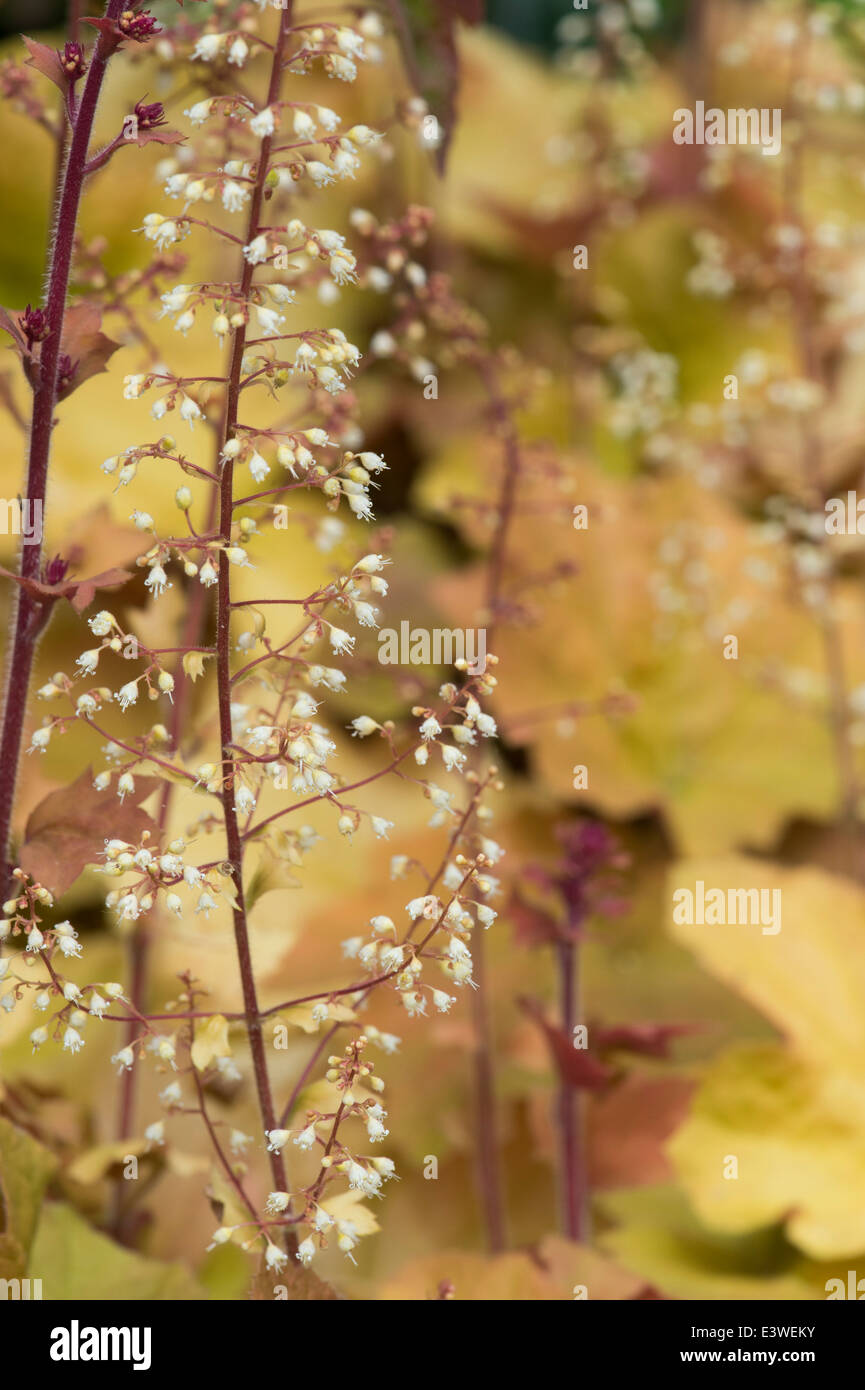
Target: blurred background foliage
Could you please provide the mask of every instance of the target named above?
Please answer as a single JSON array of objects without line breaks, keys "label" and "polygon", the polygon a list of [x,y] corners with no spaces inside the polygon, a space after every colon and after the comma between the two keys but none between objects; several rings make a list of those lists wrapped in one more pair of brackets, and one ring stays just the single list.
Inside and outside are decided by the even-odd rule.
[{"label": "blurred background foliage", "polygon": [[[556,988],[546,956],[519,943],[505,907],[487,942],[511,1254],[488,1258],[474,1193],[473,1032],[464,1003],[448,1018],[408,1021],[388,998],[376,1001],[375,1023],[405,1037],[400,1055],[386,1059],[392,1154],[400,1172],[355,1270],[333,1253],[322,1262],[327,1277],[359,1298],[433,1297],[440,1279],[453,1280],[457,1297],[569,1299],[573,1283],[589,1283],[591,1297],[821,1299],[827,1280],[865,1263],[865,905],[858,787],[865,772],[865,554],[854,536],[833,576],[831,604],[803,600],[804,541],[779,544],[765,502],[789,494],[805,512],[861,476],[863,351],[854,336],[835,349],[818,414],[808,416],[807,472],[819,450],[818,503],[801,483],[802,418],[743,388],[739,417],[748,439],[726,433],[721,383],[749,353],[763,353],[778,379],[799,376],[795,298],[779,277],[760,277],[768,227],[790,222],[783,177],[773,161],[744,157],[717,189],[670,139],[672,111],[711,85],[718,99],[769,107],[784,100],[788,78],[772,34],[802,8],[776,4],[661,4],[645,45],[651,59],[627,71],[582,71],[567,55],[598,46],[593,30],[569,43],[570,4],[493,0],[485,27],[460,30],[458,121],[446,172],[396,134],[393,162],[332,193],[316,224],[342,227],[352,204],[396,216],[408,200],[436,208],[429,260],[489,322],[493,341],[513,343],[526,474],[509,551],[515,574],[575,562],[578,571],[529,591],[527,618],[496,636],[505,783],[495,834],[508,851],[507,874],[552,857],[554,825],[581,812],[608,820],[631,855],[626,915],[590,925],[581,952],[585,1013],[606,1023],[688,1025],[669,1058],[620,1056],[617,1084],[584,1100],[594,1218],[591,1249],[556,1238],[554,1075],[544,1039],[517,1001],[526,994],[551,1002]],[[83,1056],[29,1055],[30,1014],[23,1006],[0,1022],[5,1099],[39,1149],[22,1152],[0,1131],[7,1172],[31,1174],[20,1208],[50,1199],[27,1228],[31,1271],[85,1297],[128,1286],[139,1297],[242,1297],[247,1261],[232,1245],[203,1255],[215,1218],[199,1194],[211,1170],[195,1121],[172,1120],[166,1153],[140,1153],[149,1193],[136,1252],[111,1250],[97,1230],[108,1192],[115,1097],[106,1080],[116,1037],[93,1026]],[[470,380],[444,372],[437,403],[379,363],[359,384],[368,442],[392,467],[376,512],[396,529],[388,622],[471,624],[481,604],[487,534],[454,496],[490,496],[502,461]],[[441,850],[416,799],[393,784],[375,809],[398,823],[389,845],[330,845],[303,870],[303,892],[269,891],[254,908],[255,948],[264,1004],[329,985],[340,942],[375,913],[402,914],[407,887],[388,878],[391,852],[433,861]],[[140,547],[127,515],[143,499],[111,495],[100,461],[152,431],[145,404],[122,401],[123,354],[61,407],[48,525],[48,549],[79,544],[83,567],[128,562]],[[803,159],[801,221],[842,227],[842,252],[824,251],[832,298],[856,307],[865,282],[861,107],[841,100],[816,107]],[[16,309],[39,294],[51,169],[49,141],[7,106],[1,116],[0,194],[15,213],[0,224],[0,299]],[[147,252],[132,231],[162,201],[148,149],[127,176],[95,182],[83,216],[85,237],[105,237],[112,270],[143,264]],[[715,886],[783,886],[783,931],[685,929],[671,923],[671,890],[701,878]],[[161,931],[153,1002],[172,995],[175,974],[192,960],[216,1007],[237,1007],[233,946],[227,922],[218,920]],[[853,5],[805,6],[834,20],[811,44],[813,84],[844,93],[864,80]],[[102,916],[99,879],[85,873],[62,903],[86,939],[86,978],[123,978],[122,944]],[[313,547],[267,534],[246,591],[308,591],[321,567]],[[78,773],[95,750],[75,733],[24,765],[19,823],[48,790]],[[752,277],[724,296],[693,294],[694,234],[709,224]],[[83,645],[81,619],[59,610],[40,654],[38,681],[70,666]],[[145,638],[183,610],[179,583],[151,614],[136,580],[113,606]],[[373,295],[348,288],[337,306],[341,327],[363,347],[382,321]],[[285,1095],[310,1051],[312,1022],[299,1017],[288,1050],[273,1053],[275,1087]],[[7,3],[0,12],[8,33],[58,19],[57,11]],[[5,416],[0,429],[6,491],[17,487],[21,435]],[[626,389],[618,366],[635,358],[657,376],[648,400]],[[124,67],[113,73],[102,118],[107,129],[126,111]],[[253,1101],[246,1086],[224,1103],[233,1124],[255,1133]],[[371,750],[341,738],[341,773],[371,771]],[[398,712],[401,701],[383,680],[362,706],[378,718]],[[180,364],[201,351],[160,324],[151,331]],[[364,83],[341,97],[374,126],[375,95]],[[137,67],[132,88],[164,100],[159,72]],[[198,812],[197,798],[178,794],[173,809],[178,834]],[[154,490],[145,499],[158,524],[170,526],[174,504]],[[212,690],[197,688],[198,721],[213,734]],[[145,1121],[160,1114],[152,1076],[140,1097]],[[573,244],[590,245],[590,272],[573,271]],[[208,272],[206,253],[192,242],[189,278]],[[722,660],[721,639],[738,633],[740,660]],[[589,505],[589,530],[572,529],[573,503]],[[590,768],[589,789],[574,791],[572,765]],[[323,835],[333,829],[326,807],[308,816]],[[855,806],[843,808],[844,777],[853,771]],[[627,715],[604,713],[609,698],[631,701]],[[739,1179],[723,1178],[727,1155],[739,1157]],[[440,1165],[436,1183],[422,1176],[430,1154]],[[718,56],[736,42],[744,49],[735,63]],[[12,563],[11,540],[0,538],[0,562]]]}]

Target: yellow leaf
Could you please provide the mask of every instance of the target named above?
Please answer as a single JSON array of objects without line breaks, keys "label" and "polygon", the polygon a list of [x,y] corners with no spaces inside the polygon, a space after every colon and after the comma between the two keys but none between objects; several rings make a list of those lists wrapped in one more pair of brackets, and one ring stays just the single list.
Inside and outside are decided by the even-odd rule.
[{"label": "yellow leaf", "polygon": [[372,1210],[365,1206],[362,1200],[354,1191],[350,1190],[322,1200],[320,1205],[331,1214],[335,1220],[352,1222],[360,1236],[373,1234],[381,1228]]},{"label": "yellow leaf", "polygon": [[192,1177],[209,1171],[210,1163],[206,1156],[181,1152],[172,1148],[168,1148],[165,1157],[167,1169],[181,1177]]},{"label": "yellow leaf", "polygon": [[[765,890],[765,898],[752,896],[760,921],[747,923],[737,905],[733,924],[672,922],[672,935],[694,952],[706,968],[760,1009],[784,1036],[786,1044],[751,1044],[727,1050],[710,1066],[687,1119],[669,1144],[669,1152],[699,1216],[715,1230],[738,1234],[783,1221],[789,1240],[817,1259],[853,1256],[865,1248],[865,1029],[861,1002],[865,989],[865,967],[861,947],[865,921],[865,893],[855,885],[824,872],[731,856],[720,859],[679,862],[668,881],[672,892],[691,891],[696,910],[699,881],[706,908],[721,899],[708,899],[710,890],[719,889],[727,906],[730,891]],[[678,897],[675,913],[685,917],[686,898]]]},{"label": "yellow leaf", "polygon": [[636,1188],[602,1196],[601,1211],[614,1225],[599,1236],[601,1246],[653,1287],[672,1299],[726,1301],[750,1300],[793,1301],[824,1299],[826,1278],[839,1273],[837,1265],[825,1266],[792,1256],[788,1243],[780,1238],[774,1225],[740,1236],[711,1231],[701,1224],[680,1189],[670,1186]]},{"label": "yellow leaf", "polygon": [[119,1140],[95,1147],[84,1152],[73,1162],[67,1171],[69,1176],[74,1180],[85,1185],[99,1181],[114,1165],[122,1163],[127,1156],[138,1156],[147,1152],[148,1144],[144,1138]]},{"label": "yellow leaf", "polygon": [[280,1012],[279,1017],[280,1021],[300,1029],[307,1034],[314,1034],[318,1032],[320,1024],[312,1018],[313,1004],[299,1004]]},{"label": "yellow leaf", "polygon": [[[314,1003],[306,1003],[296,1005],[281,1011],[278,1017],[280,1021],[300,1029],[307,1034],[313,1034],[318,1033],[322,1026],[322,1022],[313,1018]],[[355,1020],[355,1012],[350,1008],[343,1004],[331,1002],[328,1007],[328,1022],[350,1022]]]},{"label": "yellow leaf", "polygon": [[50,1151],[5,1119],[0,1118],[0,1277],[19,1277],[25,1273],[28,1253],[38,1221],[42,1194],[57,1165],[57,1160]]},{"label": "yellow leaf", "polygon": [[250,1216],[245,1206],[241,1203],[234,1187],[227,1179],[223,1171],[214,1165],[211,1169],[211,1175],[207,1190],[207,1194],[217,1220],[220,1226],[238,1228],[233,1230],[230,1238],[233,1243],[244,1246],[253,1234],[250,1227],[245,1224]]},{"label": "yellow leaf", "polygon": [[228,1036],[228,1023],[223,1015],[215,1015],[201,1024],[196,1024],[194,1041],[191,1050],[191,1056],[194,1066],[200,1071],[204,1071],[215,1058],[232,1056]]},{"label": "yellow leaf", "polygon": [[643,1281],[619,1267],[607,1256],[556,1237],[545,1237],[534,1257],[517,1252],[494,1256],[456,1250],[438,1252],[409,1262],[381,1291],[379,1297],[384,1300],[414,1301],[437,1300],[441,1284],[452,1285],[452,1298],[463,1301],[573,1301],[576,1287],[583,1287],[589,1300],[610,1301],[634,1299]]},{"label": "yellow leaf", "polygon": [[111,1299],[117,1301],[202,1301],[205,1296],[204,1291],[182,1264],[150,1259],[117,1245],[89,1226],[75,1210],[65,1204],[47,1203],[43,1210],[32,1252],[30,1268],[43,1282],[43,1299],[74,1302]]}]

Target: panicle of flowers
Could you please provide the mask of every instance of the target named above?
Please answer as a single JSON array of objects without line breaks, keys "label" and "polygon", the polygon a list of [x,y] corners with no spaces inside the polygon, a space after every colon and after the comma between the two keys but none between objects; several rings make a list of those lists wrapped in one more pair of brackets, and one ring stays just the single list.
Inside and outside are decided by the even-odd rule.
[{"label": "panicle of flowers", "polygon": [[[135,10],[120,25],[127,40],[156,39],[163,63],[191,64],[201,87],[185,109],[186,143],[167,139],[163,108],[141,101],[134,111],[138,138],[161,138],[172,147],[156,168],[163,201],[136,228],[154,255],[152,271],[105,293],[116,309],[134,289],[153,311],[158,348],[147,333],[134,334],[143,361],[124,377],[122,397],[131,404],[148,397],[155,422],[175,413],[185,430],[122,447],[101,465],[144,541],[137,562],[149,600],[188,595],[198,617],[194,637],[143,640],[121,605],[96,611],[72,674],[57,672],[39,694],[63,707],[32,736],[35,751],[74,724],[98,738],[106,765],[92,776],[94,795],[117,797],[117,833],[94,849],[92,862],[110,883],[104,898],[120,935],[135,942],[150,919],[233,917],[244,1012],[227,1019],[199,1007],[207,988],[184,973],[171,1028],[110,986],[71,986],[55,968],[61,956],[78,954],[77,935],[67,922],[39,935],[29,888],[9,914],[12,933],[26,932],[50,973],[42,993],[61,1004],[51,1023],[67,1051],[79,1051],[90,1014],[123,1021],[128,1037],[112,1056],[128,1096],[142,1061],[167,1074],[159,1101],[166,1113],[143,1128],[150,1149],[170,1143],[172,1116],[183,1112],[190,1083],[206,1115],[202,1082],[240,1080],[229,1033],[250,1051],[260,1116],[260,1139],[233,1131],[228,1143],[235,1154],[257,1144],[270,1167],[272,1189],[262,1211],[248,1197],[239,1163],[236,1184],[252,1220],[218,1228],[213,1244],[231,1239],[263,1253],[266,1268],[277,1273],[291,1257],[306,1265],[331,1240],[352,1261],[363,1229],[327,1207],[340,1190],[375,1199],[396,1170],[392,1159],[367,1152],[389,1135],[371,1046],[392,1054],[400,1040],[363,1017],[379,988],[394,990],[408,1018],[449,1011],[472,978],[471,933],[493,925],[499,881],[490,871],[503,851],[483,831],[500,781],[494,764],[475,770],[466,757],[498,732],[482,702],[496,690],[495,655],[479,675],[457,660],[458,675],[398,720],[328,714],[332,698],[351,698],[350,678],[388,599],[389,531],[373,532],[374,499],[388,462],[366,443],[352,380],[365,368],[362,349],[339,328],[314,322],[347,288],[425,295],[427,274],[407,248],[421,246],[429,218],[420,208],[381,228],[356,208],[345,231],[319,225],[309,209],[318,189],[355,178],[365,160],[378,160],[383,135],[309,99],[302,77],[319,66],[331,79],[354,82],[361,63],[381,61],[382,21],[372,12],[350,23],[293,24],[263,4],[236,29],[226,14],[195,21],[186,13],[163,34]],[[351,1030],[343,1052],[328,1056],[324,1078],[336,1098],[296,1120],[277,1105],[268,1066],[249,951],[247,849],[254,843],[294,881],[321,837],[299,813],[311,802],[328,807],[335,833],[348,844],[385,840],[400,828],[373,803],[377,781],[414,764],[416,786],[449,844],[441,872],[433,876],[396,854],[394,878],[420,871],[423,891],[406,904],[403,931],[382,910],[343,952],[357,976],[312,1001],[311,1024]],[[305,595],[256,594],[261,538],[291,526],[324,556],[322,581]],[[381,744],[359,801],[338,764],[346,735]],[[209,681],[219,725],[209,747],[186,729],[188,685]],[[179,373],[161,343],[168,325],[201,348],[201,369]],[[219,258],[212,279],[194,281],[184,272],[182,244],[204,239]],[[200,800],[201,814],[182,837],[167,830],[174,785]],[[161,819],[142,831],[131,813],[157,778],[163,787]],[[166,534],[163,499],[172,497],[181,525]],[[29,310],[23,332],[37,345],[41,330],[37,310]],[[160,721],[141,731],[144,702],[156,702]],[[223,1159],[222,1122],[214,1118],[208,1129]],[[403,112],[411,126],[424,114],[416,103]],[[434,779],[424,775],[432,755],[441,762]],[[277,1022],[294,1000],[269,1011]],[[383,328],[370,356],[382,356]],[[266,103],[251,95],[270,85]],[[275,81],[259,80],[268,63]]]}]

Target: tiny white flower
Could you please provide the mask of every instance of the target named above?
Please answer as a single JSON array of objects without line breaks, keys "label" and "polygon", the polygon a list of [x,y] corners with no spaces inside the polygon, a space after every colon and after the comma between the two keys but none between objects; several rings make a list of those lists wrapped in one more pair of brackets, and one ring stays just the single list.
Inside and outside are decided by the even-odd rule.
[{"label": "tiny white flower", "polygon": [[265,1257],[265,1261],[268,1268],[280,1272],[287,1261],[287,1256],[281,1249],[272,1242],[268,1242]]},{"label": "tiny white flower", "polygon": [[374,1143],[382,1141],[390,1133],[378,1118],[368,1114],[367,1121],[367,1132],[370,1142]]},{"label": "tiny white flower", "polygon": [[31,739],[30,751],[34,751],[44,752],[48,745],[51,737],[52,731],[50,727],[40,727],[33,732]]},{"label": "tiny white flower", "polygon": [[136,920],[140,915],[140,905],[136,896],[133,892],[121,897],[116,904],[116,910],[120,920]]},{"label": "tiny white flower", "polygon": [[229,212],[240,212],[250,197],[249,188],[233,180],[228,180],[223,184],[222,193],[223,207]]},{"label": "tiny white flower", "polygon": [[136,681],[130,681],[120,688],[115,697],[119,703],[122,711],[125,711],[131,705],[135,703],[138,697],[138,686]]},{"label": "tiny white flower", "polygon": [[293,126],[294,132],[300,139],[305,140],[312,139],[316,132],[316,123],[307,112],[300,110],[295,110],[293,117]]},{"label": "tiny white flower", "polygon": [[334,626],[330,626],[328,635],[332,647],[335,653],[340,654],[344,652],[351,652],[354,646],[355,638],[346,631]]},{"label": "tiny white flower", "polygon": [[276,128],[275,114],[272,107],[267,107],[255,115],[250,121],[250,128],[256,136],[263,139],[273,134]]},{"label": "tiny white flower", "polygon": [[258,451],[254,451],[248,462],[251,474],[256,482],[263,482],[267,477],[271,471],[268,463]]},{"label": "tiny white flower", "polygon": [[451,996],[444,991],[435,988],[432,993],[432,1001],[437,1010],[444,1013],[448,1012],[455,1001],[455,997]]},{"label": "tiny white flower", "polygon": [[90,649],[80,654],[76,661],[76,664],[83,675],[90,675],[94,673],[98,664],[101,649]]},{"label": "tiny white flower", "polygon": [[405,907],[412,920],[422,917],[428,920],[436,918],[441,910],[441,903],[435,895],[427,895],[411,900]]},{"label": "tiny white flower", "polygon": [[234,1227],[219,1227],[213,1234],[211,1242],[206,1248],[209,1251],[220,1245],[225,1244],[231,1237]]},{"label": "tiny white flower", "polygon": [[191,397],[184,395],[179,412],[181,418],[189,424],[191,429],[194,427],[195,422],[203,418],[202,412],[197,404]]},{"label": "tiny white flower", "polygon": [[282,1214],[287,1208],[291,1200],[290,1193],[281,1191],[274,1191],[269,1194],[265,1204],[265,1209],[268,1214],[275,1215]]},{"label": "tiny white flower", "polygon": [[269,253],[267,236],[264,233],[252,239],[254,240],[244,247],[244,257],[249,264],[254,265],[262,263],[266,261]]},{"label": "tiny white flower", "polygon": [[218,56],[225,42],[224,35],[217,33],[209,33],[199,37],[192,55],[192,59],[200,59],[204,61],[211,61]]},{"label": "tiny white flower", "polygon": [[63,1037],[63,1049],[68,1050],[75,1054],[84,1046],[84,1040],[74,1027],[68,1026],[65,1030]]},{"label": "tiny white flower", "polygon": [[256,306],[255,310],[262,336],[270,336],[278,334],[285,321],[285,316],[272,309],[262,306]]},{"label": "tiny white flower", "polygon": [[340,124],[340,118],[338,114],[330,108],[319,106],[316,109],[317,118],[319,123],[326,132],[331,133],[337,130]]},{"label": "tiny white flower", "polygon": [[182,1090],[179,1082],[176,1081],[171,1083],[159,1093],[159,1098],[161,1103],[168,1107],[179,1105],[182,1100]]},{"label": "tiny white flower", "polygon": [[279,1152],[284,1147],[290,1136],[290,1131],[285,1129],[274,1129],[265,1132],[265,1136],[268,1142],[267,1146],[268,1152]]},{"label": "tiny white flower", "polygon": [[320,161],[314,160],[307,160],[305,165],[307,173],[317,187],[323,187],[335,182],[334,173],[329,167]]}]

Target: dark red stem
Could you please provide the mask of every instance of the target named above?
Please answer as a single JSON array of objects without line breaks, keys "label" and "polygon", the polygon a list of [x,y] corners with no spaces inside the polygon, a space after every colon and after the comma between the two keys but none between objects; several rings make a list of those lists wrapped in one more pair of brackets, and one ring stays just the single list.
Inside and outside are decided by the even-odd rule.
[{"label": "dark red stem", "polygon": [[[559,1130],[560,1182],[563,1233],[572,1241],[582,1241],[586,1232],[586,1181],[579,1093],[566,1079],[562,1078],[558,1099]],[[557,946],[559,974],[562,1028],[569,1041],[573,1040],[574,1028],[577,1023],[579,989],[577,945],[571,941],[563,941]]]},{"label": "dark red stem", "polygon": [[[219,554],[219,574],[217,594],[217,669],[218,703],[223,774],[222,802],[227,844],[227,862],[231,865],[232,885],[236,900],[233,923],[247,1031],[263,1128],[267,1130],[278,1128],[267,1064],[261,1018],[252,962],[243,886],[243,846],[235,808],[234,765],[232,751],[233,737],[231,717],[232,689],[230,624],[231,614],[230,563],[223,547]],[[235,333],[229,374],[223,434],[225,441],[233,437],[237,425],[246,329],[241,326]],[[262,141],[250,204],[247,243],[258,233],[272,140],[269,136]],[[220,533],[224,547],[230,545],[233,514],[233,462],[227,458],[223,463],[220,485]],[[282,13],[280,29],[274,51],[267,101],[269,107],[276,101],[280,88],[285,49],[291,23],[292,3]],[[271,1172],[275,1188],[284,1192],[288,1186],[282,1153],[269,1153]],[[248,300],[255,268],[244,259],[240,288],[241,303]],[[287,1233],[286,1240],[289,1250],[296,1248],[296,1236]]]},{"label": "dark red stem", "polygon": [[484,928],[478,925],[473,933],[472,952],[473,979],[477,987],[472,996],[475,1061],[474,1072],[478,1186],[484,1213],[487,1241],[491,1253],[500,1253],[506,1246],[504,1209],[499,1158],[495,1093],[494,1049],[490,1012],[490,993],[486,980]]},{"label": "dark red stem", "polygon": [[[57,397],[58,365],[76,228],[91,133],[112,44],[100,33],[91,58],[69,145],[49,255],[48,291],[45,305],[49,336],[43,341],[34,392],[25,497],[31,504],[40,503],[44,519],[50,449]],[[0,750],[0,852],[4,873],[4,898],[7,894],[12,813],[31,673],[39,637],[48,620],[52,604],[34,597],[23,585],[18,585],[13,638],[7,657],[6,692]],[[26,581],[40,578],[42,543],[21,545],[19,576]],[[108,0],[104,17],[115,20],[123,11],[124,0]]]}]

